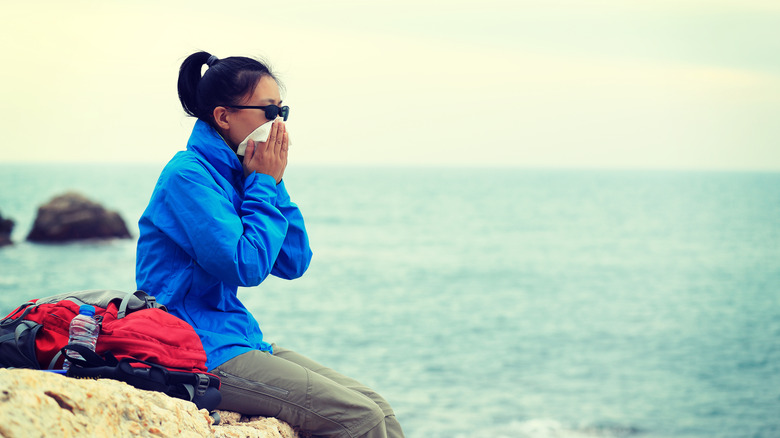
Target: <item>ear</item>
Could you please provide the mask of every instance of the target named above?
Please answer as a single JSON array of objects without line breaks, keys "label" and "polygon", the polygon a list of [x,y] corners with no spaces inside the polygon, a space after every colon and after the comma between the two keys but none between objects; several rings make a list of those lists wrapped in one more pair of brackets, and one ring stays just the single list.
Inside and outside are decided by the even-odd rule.
[{"label": "ear", "polygon": [[224,130],[228,130],[230,126],[229,124],[228,117],[229,112],[225,107],[221,106],[216,106],[213,111],[213,115],[215,122],[220,129]]}]

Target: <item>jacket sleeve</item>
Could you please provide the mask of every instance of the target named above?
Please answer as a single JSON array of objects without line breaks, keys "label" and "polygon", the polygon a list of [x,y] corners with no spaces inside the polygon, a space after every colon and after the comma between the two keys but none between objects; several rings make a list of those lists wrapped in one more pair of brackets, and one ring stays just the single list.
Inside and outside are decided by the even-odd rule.
[{"label": "jacket sleeve", "polygon": [[282,180],[276,187],[277,194],[276,199],[276,207],[287,221],[288,225],[284,241],[271,273],[278,277],[286,279],[295,279],[303,275],[309,266],[312,256],[307,233],[305,227],[303,217],[296,204],[292,203],[289,195]]},{"label": "jacket sleeve", "polygon": [[288,226],[286,219],[276,206],[277,192],[273,178],[267,175],[252,174],[244,181],[244,198],[238,211],[223,188],[218,185],[206,169],[194,166],[180,169],[169,176],[155,215],[156,225],[192,258],[205,271],[226,283],[247,287],[259,285],[270,273],[285,239]]}]

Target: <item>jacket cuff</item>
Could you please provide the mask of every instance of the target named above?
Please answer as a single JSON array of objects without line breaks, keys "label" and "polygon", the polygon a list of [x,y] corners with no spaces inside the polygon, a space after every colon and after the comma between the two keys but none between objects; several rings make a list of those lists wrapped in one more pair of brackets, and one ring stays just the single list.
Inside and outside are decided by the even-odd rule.
[{"label": "jacket cuff", "polygon": [[244,180],[244,193],[268,202],[272,205],[276,203],[277,193],[277,187],[275,179],[270,175],[253,172]]},{"label": "jacket cuff", "polygon": [[278,204],[288,204],[290,200],[290,197],[288,193],[284,184],[284,180],[282,179],[279,184],[276,185],[277,198],[276,200]]}]

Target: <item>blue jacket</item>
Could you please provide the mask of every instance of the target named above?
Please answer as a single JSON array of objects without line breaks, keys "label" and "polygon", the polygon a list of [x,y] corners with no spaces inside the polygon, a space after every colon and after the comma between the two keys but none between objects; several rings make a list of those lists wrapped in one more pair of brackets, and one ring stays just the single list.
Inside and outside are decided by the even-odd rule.
[{"label": "blue jacket", "polygon": [[271,351],[271,346],[264,341],[258,323],[237,297],[237,286],[249,287],[258,285],[270,274],[287,279],[299,278],[306,271],[312,256],[302,215],[296,205],[291,201],[282,181],[278,186],[272,176],[254,173],[245,178],[241,162],[219,134],[205,122],[197,120],[186,149],[176,154],[163,170],[155,187],[148,206],[139,221],[140,234],[137,246],[136,273],[137,288],[151,294],[168,307],[170,312],[191,324],[200,337],[207,354],[207,368],[212,369],[237,356],[253,349]]}]

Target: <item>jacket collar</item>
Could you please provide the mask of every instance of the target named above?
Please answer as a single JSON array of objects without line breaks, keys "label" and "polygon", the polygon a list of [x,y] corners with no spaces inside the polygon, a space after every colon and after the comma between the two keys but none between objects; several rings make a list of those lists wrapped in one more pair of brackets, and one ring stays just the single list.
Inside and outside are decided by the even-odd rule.
[{"label": "jacket collar", "polygon": [[243,179],[243,167],[237,155],[228,145],[218,132],[207,123],[198,119],[195,124],[187,145],[187,150],[191,151],[201,156],[222,176],[229,181],[235,186],[240,186]]}]

